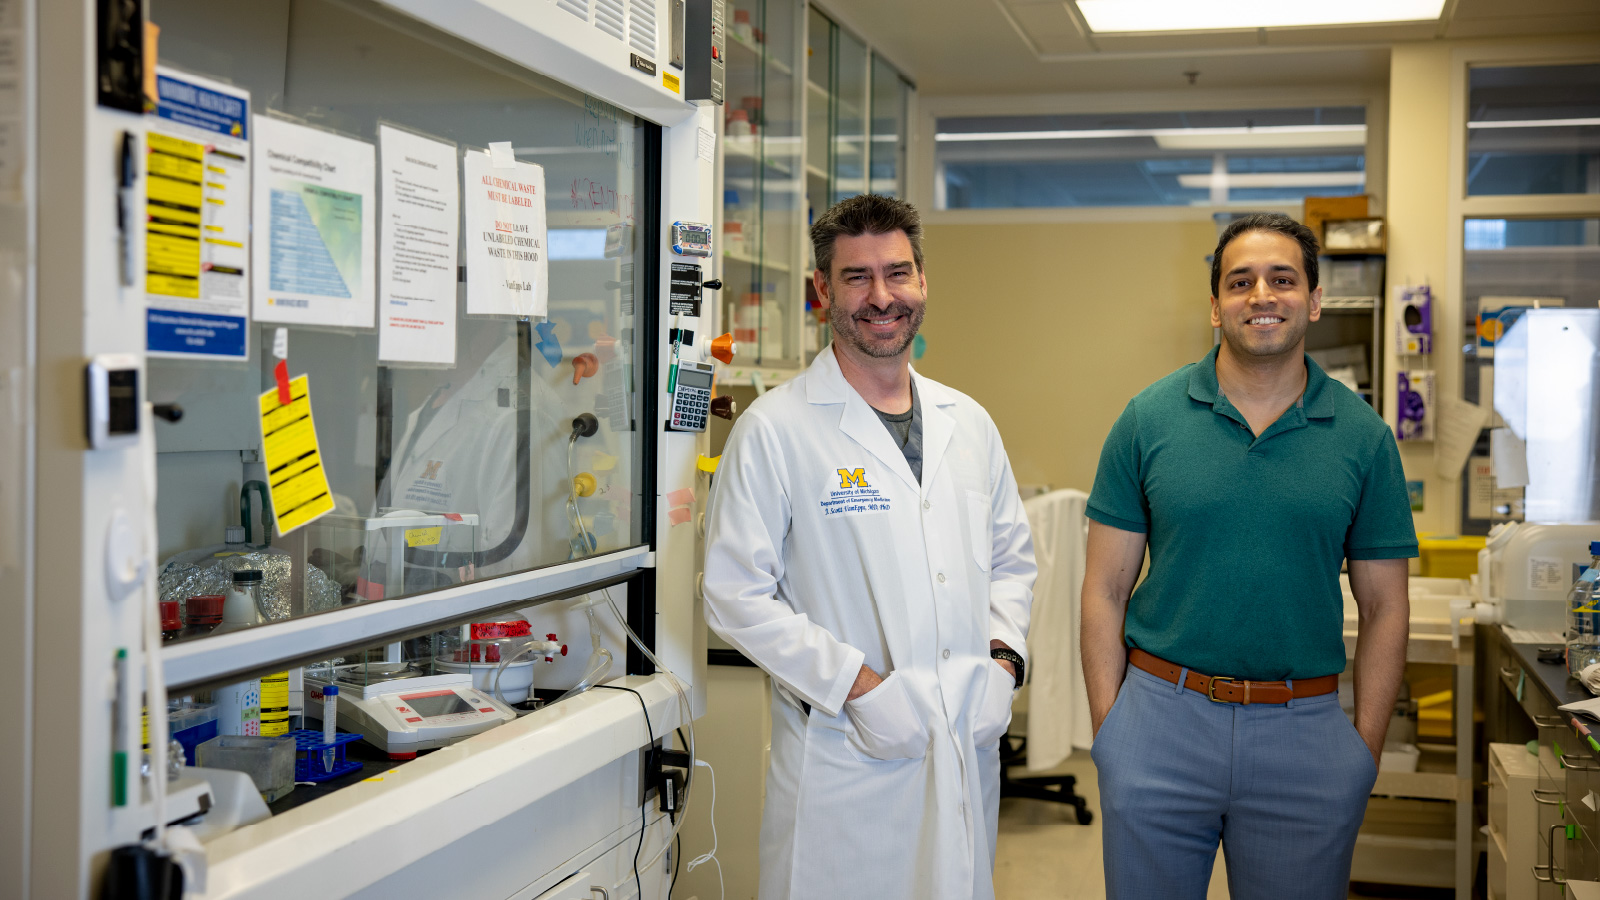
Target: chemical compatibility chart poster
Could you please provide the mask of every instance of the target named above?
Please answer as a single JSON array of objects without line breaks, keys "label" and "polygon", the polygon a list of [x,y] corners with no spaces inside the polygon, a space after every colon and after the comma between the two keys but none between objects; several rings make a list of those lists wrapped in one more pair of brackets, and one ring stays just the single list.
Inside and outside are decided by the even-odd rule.
[{"label": "chemical compatibility chart poster", "polygon": [[253,276],[252,308],[259,322],[372,329],[375,311],[375,149],[373,144],[258,114],[252,118],[255,140]]},{"label": "chemical compatibility chart poster", "polygon": [[538,165],[516,162],[508,152],[495,159],[485,151],[467,151],[465,158],[465,226],[468,280],[467,314],[546,316],[548,308],[548,270],[544,168]]},{"label": "chemical compatibility chart poster", "polygon": [[380,126],[382,221],[380,232],[379,359],[386,363],[417,363],[453,366],[455,362],[458,268],[459,188],[456,146],[387,126]]},{"label": "chemical compatibility chart poster", "polygon": [[146,139],[145,291],[147,296],[147,350],[151,356],[244,359],[248,357],[250,185],[249,94],[239,89],[163,67],[157,69],[158,103]]}]

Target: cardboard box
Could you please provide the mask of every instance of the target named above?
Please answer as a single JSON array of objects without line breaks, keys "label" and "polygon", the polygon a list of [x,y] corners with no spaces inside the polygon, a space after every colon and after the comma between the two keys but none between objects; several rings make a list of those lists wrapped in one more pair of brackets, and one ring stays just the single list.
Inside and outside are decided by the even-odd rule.
[{"label": "cardboard box", "polygon": [[1319,242],[1323,241],[1324,223],[1331,219],[1363,219],[1369,216],[1369,199],[1367,195],[1332,197],[1305,197],[1302,220],[1315,234]]}]

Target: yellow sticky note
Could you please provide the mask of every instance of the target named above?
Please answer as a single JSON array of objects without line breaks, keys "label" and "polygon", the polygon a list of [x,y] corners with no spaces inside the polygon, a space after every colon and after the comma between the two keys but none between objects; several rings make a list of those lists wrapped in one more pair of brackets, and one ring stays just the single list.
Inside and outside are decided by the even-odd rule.
[{"label": "yellow sticky note", "polygon": [[680,93],[680,79],[669,72],[663,72],[663,86],[675,93]]},{"label": "yellow sticky note", "polygon": [[704,455],[698,455],[697,462],[697,467],[699,471],[710,473],[715,473],[720,462],[720,455],[715,457],[708,457]]},{"label": "yellow sticky note", "polygon": [[260,408],[264,459],[268,474],[269,493],[278,534],[282,536],[333,510],[334,502],[321,461],[309,395],[308,376],[302,375],[290,381],[291,403],[280,406],[277,388],[260,394]]},{"label": "yellow sticky note", "polygon": [[406,542],[408,547],[434,546],[440,543],[442,530],[442,526],[407,529],[405,533]]},{"label": "yellow sticky note", "polygon": [[600,472],[605,472],[613,470],[616,466],[618,462],[618,458],[602,451],[596,451],[593,455],[590,467],[593,471]]}]

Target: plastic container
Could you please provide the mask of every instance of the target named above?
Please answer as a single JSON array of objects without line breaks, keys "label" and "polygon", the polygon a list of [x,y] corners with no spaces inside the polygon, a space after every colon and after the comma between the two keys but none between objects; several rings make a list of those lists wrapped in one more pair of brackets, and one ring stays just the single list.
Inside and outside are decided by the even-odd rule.
[{"label": "plastic container", "polygon": [[217,712],[215,705],[179,701],[168,712],[169,731],[173,740],[177,741],[183,748],[186,764],[192,766],[196,764],[196,749],[198,745],[218,735]]},{"label": "plastic container", "polygon": [[179,600],[163,600],[158,603],[162,641],[170,641],[175,639],[182,633],[183,623]]},{"label": "plastic container", "polygon": [[230,769],[248,774],[266,802],[271,803],[288,794],[295,787],[297,744],[295,738],[287,736],[271,737],[235,735],[220,735],[199,745],[196,751],[197,765],[206,767]]},{"label": "plastic container", "polygon": [[1482,536],[1467,536],[1419,534],[1419,574],[1424,577],[1447,578],[1469,578],[1478,571],[1478,553],[1485,548],[1487,538]]},{"label": "plastic container", "polygon": [[232,585],[224,600],[222,611],[222,620],[213,633],[224,633],[260,624],[263,620],[260,607],[262,572],[258,570],[239,570],[232,573]]},{"label": "plastic container", "polygon": [[261,736],[261,679],[254,679],[228,685],[213,691],[212,696],[216,708],[219,735]]},{"label": "plastic container", "polygon": [[178,636],[184,638],[209,634],[221,623],[223,607],[225,599],[221,594],[191,596],[184,605],[184,627]]},{"label": "plastic container", "polygon": [[1568,595],[1568,617],[1566,655],[1569,672],[1576,678],[1584,668],[1600,661],[1600,541],[1592,541],[1589,546],[1591,561],[1571,586]]}]

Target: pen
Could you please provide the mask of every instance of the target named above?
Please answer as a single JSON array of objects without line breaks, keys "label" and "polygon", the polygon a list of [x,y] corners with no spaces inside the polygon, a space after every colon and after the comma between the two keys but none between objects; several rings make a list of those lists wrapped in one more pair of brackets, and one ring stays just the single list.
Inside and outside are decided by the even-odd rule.
[{"label": "pen", "polygon": [[112,767],[111,782],[113,806],[121,807],[127,804],[127,773],[128,753],[123,749],[125,738],[125,713],[123,699],[126,680],[127,652],[125,648],[119,648],[114,659],[115,689],[112,711],[112,744],[114,748],[111,760]]},{"label": "pen", "polygon": [[121,281],[124,286],[132,286],[135,282],[136,263],[132,257],[133,243],[131,233],[133,212],[135,201],[133,189],[137,175],[137,139],[132,131],[125,131],[122,136],[119,180],[118,207],[119,238]]}]

